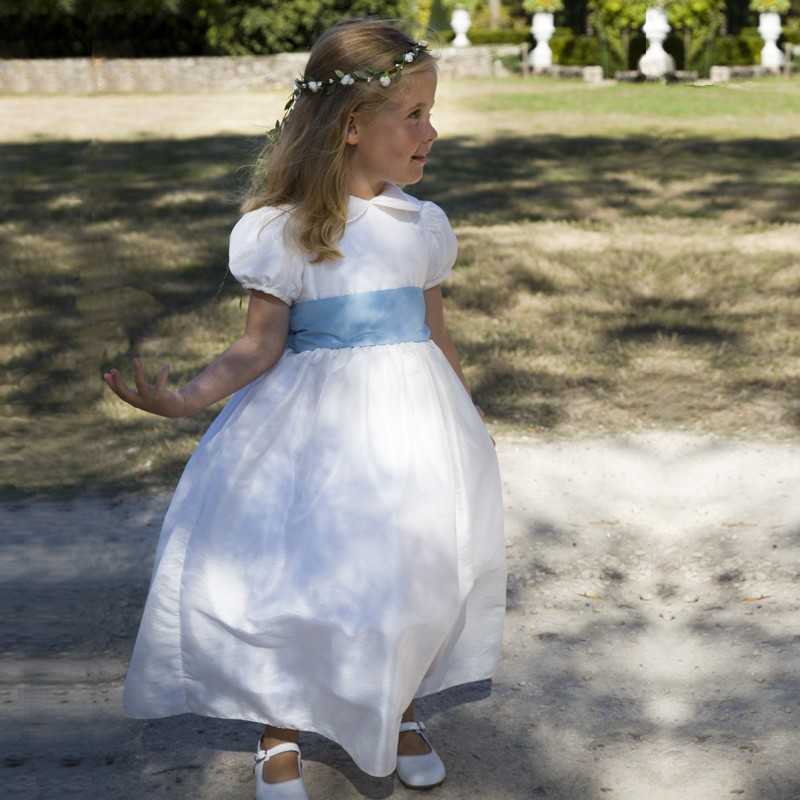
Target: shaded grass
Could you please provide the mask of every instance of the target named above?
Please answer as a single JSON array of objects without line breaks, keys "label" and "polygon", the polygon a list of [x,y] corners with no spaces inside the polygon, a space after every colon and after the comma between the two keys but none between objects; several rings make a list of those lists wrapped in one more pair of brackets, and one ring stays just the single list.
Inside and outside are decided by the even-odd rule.
[{"label": "shaded grass", "polygon": [[[492,430],[562,435],[652,427],[685,427],[735,434],[796,435],[798,428],[800,277],[796,227],[800,222],[800,136],[774,140],[650,134],[592,135],[590,122],[578,133],[502,134],[492,139],[469,131],[438,140],[424,182],[408,191],[442,203],[459,235],[460,251],[455,273],[443,286],[448,323],[474,394],[490,417]],[[176,140],[27,142],[0,145],[4,217],[0,225],[0,248],[7,291],[0,296],[4,461],[0,482],[7,497],[39,492],[71,494],[87,485],[104,492],[158,489],[173,485],[198,439],[225,401],[188,420],[164,420],[128,407],[104,386],[101,373],[113,364],[131,381],[129,358],[139,352],[152,377],[163,362],[170,362],[172,386],[187,382],[242,332],[246,310],[242,292],[226,273],[227,237],[237,217],[237,193],[259,142],[241,135]]]},{"label": "shaded grass", "polygon": [[[784,277],[792,274],[795,293],[800,279],[796,255],[785,253],[744,258],[738,253],[692,255],[693,240],[716,233],[705,225],[700,232],[685,222],[672,235],[683,244],[671,244],[660,253],[612,247],[588,255],[583,249],[556,249],[534,255],[513,249],[492,251],[499,232],[487,228],[462,235],[462,257],[456,279],[444,289],[451,318],[463,335],[457,346],[479,402],[498,421],[499,430],[512,430],[515,424],[537,429],[611,431],[657,427],[694,428],[734,434],[757,430],[767,436],[778,432],[792,436],[796,423],[796,381],[786,375],[797,371],[800,343],[789,327],[796,314],[796,298],[786,299]],[[548,236],[545,230],[532,236],[531,250]],[[781,375],[781,382],[766,381],[766,373]],[[725,270],[707,269],[713,259]],[[534,293],[521,287],[538,286]]]},{"label": "shaded grass", "polygon": [[464,136],[437,143],[438,157],[427,176],[426,188],[447,203],[448,212],[458,221],[480,224],[561,219],[588,221],[609,221],[653,215],[717,220],[746,224],[800,221],[800,136],[776,141],[745,139],[722,141],[707,137],[682,140],[642,134],[629,137],[542,135],[526,137],[502,135],[487,143],[474,143]]}]

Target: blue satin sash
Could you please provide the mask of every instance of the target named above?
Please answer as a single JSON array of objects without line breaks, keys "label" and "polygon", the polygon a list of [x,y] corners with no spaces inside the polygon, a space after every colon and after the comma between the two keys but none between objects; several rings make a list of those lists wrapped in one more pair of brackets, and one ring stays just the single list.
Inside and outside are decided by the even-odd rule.
[{"label": "blue satin sash", "polygon": [[425,321],[426,306],[422,287],[408,286],[400,288],[362,292],[294,303],[291,307],[289,333],[286,346],[296,352],[319,348],[339,348],[424,340],[431,338],[431,331]]}]

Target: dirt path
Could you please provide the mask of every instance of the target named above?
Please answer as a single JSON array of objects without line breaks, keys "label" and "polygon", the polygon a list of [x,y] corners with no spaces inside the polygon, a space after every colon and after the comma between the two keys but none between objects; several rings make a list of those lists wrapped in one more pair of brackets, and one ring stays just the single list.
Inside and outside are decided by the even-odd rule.
[{"label": "dirt path", "polygon": [[[496,435],[504,484],[509,577],[504,659],[494,681],[457,687],[418,701],[418,710],[447,766],[449,778],[430,795],[445,800],[525,798],[659,800],[775,799],[800,797],[800,768],[795,766],[800,718],[799,666],[800,444],[730,441],[671,433],[653,433],[627,438],[548,441]],[[0,509],[0,526],[5,546],[3,596],[15,632],[7,634],[2,685],[7,721],[2,738],[5,797],[60,798],[68,790],[79,797],[216,799],[253,798],[252,753],[260,725],[188,715],[151,721],[126,719],[121,710],[121,687],[147,587],[157,536],[170,494],[152,498],[84,499],[66,503],[39,502]],[[374,779],[359,771],[340,746],[314,734],[301,733],[308,791],[313,800],[418,796],[394,778]]]}]

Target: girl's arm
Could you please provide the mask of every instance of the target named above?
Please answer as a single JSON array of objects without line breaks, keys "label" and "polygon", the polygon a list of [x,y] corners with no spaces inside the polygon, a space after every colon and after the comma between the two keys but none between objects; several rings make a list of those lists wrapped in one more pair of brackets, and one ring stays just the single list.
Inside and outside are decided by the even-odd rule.
[{"label": "girl's arm", "polygon": [[169,366],[162,367],[155,385],[148,384],[144,378],[144,370],[140,359],[134,359],[134,373],[137,390],[129,388],[114,369],[104,375],[106,382],[115,393],[128,403],[138,408],[167,417],[191,416],[246,385],[277,363],[284,351],[289,325],[290,307],[277,297],[251,289],[245,331],[243,335],[193,379],[178,391],[172,391],[164,388]]},{"label": "girl's arm", "polygon": [[430,329],[433,340],[443,352],[464,386],[467,392],[471,397],[471,392],[461,368],[456,349],[447,331],[445,323],[441,291],[441,286],[438,284],[424,291],[426,306],[426,323]]},{"label": "girl's arm", "polygon": [[[432,338],[445,355],[470,396],[472,395],[460,365],[456,349],[446,329],[440,285],[436,285],[424,292],[426,304],[426,323],[431,330]],[[483,419],[484,413],[477,404],[476,407]]]},{"label": "girl's arm", "polygon": [[[426,306],[426,323],[431,330],[431,337],[443,352],[461,381],[470,397],[472,396],[468,385],[461,369],[459,360],[455,346],[446,330],[440,285],[438,284],[424,291]],[[485,416],[483,410],[476,403],[476,409],[483,420]],[[490,435],[491,442],[496,446],[494,438]]]}]

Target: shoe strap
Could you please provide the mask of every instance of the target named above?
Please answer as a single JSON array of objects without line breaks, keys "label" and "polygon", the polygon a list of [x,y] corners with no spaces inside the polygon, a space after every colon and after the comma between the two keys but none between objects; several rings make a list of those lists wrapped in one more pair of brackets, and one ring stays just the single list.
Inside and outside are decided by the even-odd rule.
[{"label": "shoe strap", "polygon": [[426,729],[426,725],[421,721],[411,720],[409,721],[402,721],[400,725],[400,732],[408,731],[412,730],[417,732],[426,742],[432,751],[434,749],[432,743],[424,732]]},{"label": "shoe strap", "polygon": [[301,752],[298,744],[291,742],[286,742],[272,747],[265,750],[261,748],[261,739],[260,736],[257,745],[257,750],[254,756],[255,765],[262,761],[267,760],[280,753],[293,751],[298,753],[299,774],[302,776],[302,759],[300,755]]}]

